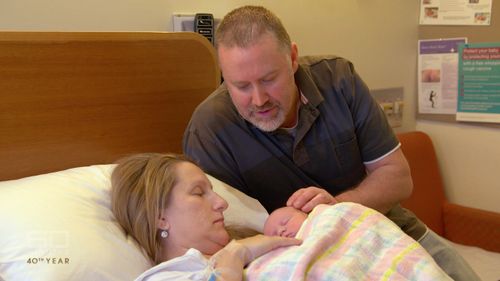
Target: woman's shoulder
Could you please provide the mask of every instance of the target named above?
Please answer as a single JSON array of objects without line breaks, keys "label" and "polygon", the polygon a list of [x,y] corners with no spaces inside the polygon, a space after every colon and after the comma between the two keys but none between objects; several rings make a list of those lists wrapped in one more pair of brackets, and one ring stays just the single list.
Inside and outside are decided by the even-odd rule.
[{"label": "woman's shoulder", "polygon": [[207,259],[203,256],[201,252],[195,249],[191,248],[183,255],[178,257],[161,263],[149,269],[136,278],[135,281],[163,281],[184,279],[193,280],[206,280],[210,274],[211,268]]}]

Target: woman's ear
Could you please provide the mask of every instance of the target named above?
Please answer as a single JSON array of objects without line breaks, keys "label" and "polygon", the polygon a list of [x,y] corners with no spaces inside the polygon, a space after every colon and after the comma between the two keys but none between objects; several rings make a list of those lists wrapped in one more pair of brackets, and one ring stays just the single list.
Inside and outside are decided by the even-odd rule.
[{"label": "woman's ear", "polygon": [[167,213],[164,211],[162,212],[161,212],[159,217],[157,221],[157,225],[156,225],[158,229],[164,230],[168,230],[170,226],[169,222],[168,221],[167,217],[165,213]]}]

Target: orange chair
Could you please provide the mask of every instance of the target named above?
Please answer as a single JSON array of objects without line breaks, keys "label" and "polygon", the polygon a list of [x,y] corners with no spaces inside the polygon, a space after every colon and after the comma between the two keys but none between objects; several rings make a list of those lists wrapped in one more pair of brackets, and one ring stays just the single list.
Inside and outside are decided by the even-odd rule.
[{"label": "orange chair", "polygon": [[413,192],[410,198],[404,201],[402,205],[413,212],[436,233],[449,240],[460,244],[479,247],[489,251],[500,252],[500,213],[462,206],[448,202],[445,195],[443,184],[434,148],[430,137],[423,132],[414,131],[397,135],[401,143],[401,148],[409,163],[411,170],[414,186]]}]

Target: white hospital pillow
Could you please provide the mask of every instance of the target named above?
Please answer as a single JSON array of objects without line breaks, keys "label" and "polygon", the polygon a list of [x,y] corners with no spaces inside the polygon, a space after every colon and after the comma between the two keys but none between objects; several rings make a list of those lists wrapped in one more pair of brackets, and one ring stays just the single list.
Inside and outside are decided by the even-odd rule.
[{"label": "white hospital pillow", "polygon": [[[0,280],[131,280],[150,267],[151,263],[134,241],[126,236],[116,221],[110,209],[110,175],[115,165],[94,165],[15,180],[0,182]],[[260,231],[268,214],[259,202],[209,176],[216,191],[229,202],[230,206],[226,212],[226,224],[241,224]]]},{"label": "white hospital pillow", "polygon": [[131,280],[152,265],[132,239],[128,239],[115,220],[110,209],[109,180],[113,165],[97,165],[78,168],[16,180],[0,182],[0,276],[6,280]]},{"label": "white hospital pillow", "polygon": [[228,209],[224,212],[225,222],[226,226],[234,225],[247,227],[256,231],[263,232],[264,223],[268,216],[268,213],[258,200],[251,197],[213,177],[207,174],[215,192],[225,199],[228,203]]}]

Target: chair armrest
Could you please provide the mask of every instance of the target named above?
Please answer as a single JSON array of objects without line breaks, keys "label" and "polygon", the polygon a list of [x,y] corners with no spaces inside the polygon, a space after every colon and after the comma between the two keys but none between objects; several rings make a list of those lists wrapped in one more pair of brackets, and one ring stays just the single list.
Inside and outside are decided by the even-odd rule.
[{"label": "chair armrest", "polygon": [[459,205],[445,202],[443,206],[444,232],[444,237],[453,242],[466,245],[480,247],[486,250],[497,252],[500,252],[500,213],[493,212]]}]

